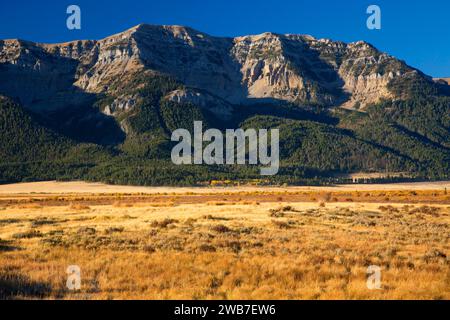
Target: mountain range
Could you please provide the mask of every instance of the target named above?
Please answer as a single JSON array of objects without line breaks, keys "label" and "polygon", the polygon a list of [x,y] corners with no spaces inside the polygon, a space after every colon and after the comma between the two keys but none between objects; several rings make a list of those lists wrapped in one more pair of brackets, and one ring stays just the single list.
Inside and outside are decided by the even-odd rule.
[{"label": "mountain range", "polygon": [[143,24],[101,40],[82,40],[59,44],[45,44],[15,39],[0,41],[0,182],[54,179],[79,179],[129,184],[182,184],[189,185],[219,180],[260,180],[256,166],[174,166],[170,162],[171,131],[180,128],[192,129],[194,120],[201,120],[207,128],[280,128],[281,170],[268,183],[286,183],[337,182],[340,176],[355,172],[380,172],[418,179],[447,179],[450,171],[450,86],[442,79],[433,79],[416,69],[363,41],[347,43],[301,35],[267,33],[233,38],[214,37],[187,27],[177,26],[159,26]]}]

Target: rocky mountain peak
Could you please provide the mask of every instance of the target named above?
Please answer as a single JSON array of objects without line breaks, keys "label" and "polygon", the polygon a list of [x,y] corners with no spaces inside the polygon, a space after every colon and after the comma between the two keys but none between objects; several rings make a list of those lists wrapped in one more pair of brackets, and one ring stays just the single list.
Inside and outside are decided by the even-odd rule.
[{"label": "rocky mountain peak", "polygon": [[[97,93],[116,94],[111,92],[114,82],[132,83],[135,75],[145,72],[169,75],[189,88],[209,93],[208,102],[214,96],[222,100],[220,104],[246,104],[268,99],[274,101],[289,101],[305,107],[313,105],[355,107],[363,108],[367,104],[395,96],[387,87],[392,80],[415,71],[403,62],[378,50],[367,42],[359,41],[348,44],[328,39],[317,39],[309,35],[279,34],[267,32],[261,34],[228,38],[214,37],[188,27],[140,24],[125,31],[100,40],[82,40],[59,44],[42,44],[19,40],[5,40],[0,42],[0,93],[19,98],[26,105],[32,107],[38,100],[47,102],[39,104],[41,109],[45,105],[55,107],[63,105],[48,100],[77,90],[88,94]],[[183,100],[193,96],[198,101],[198,94],[182,94]],[[6,80],[12,77],[16,80],[14,84]],[[418,77],[425,77],[420,73],[414,73]]]}]

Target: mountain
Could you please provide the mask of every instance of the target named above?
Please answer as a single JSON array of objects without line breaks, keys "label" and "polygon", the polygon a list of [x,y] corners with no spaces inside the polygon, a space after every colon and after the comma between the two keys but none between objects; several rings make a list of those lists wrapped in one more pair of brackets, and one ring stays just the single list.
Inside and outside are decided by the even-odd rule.
[{"label": "mountain", "polygon": [[439,83],[443,84],[447,84],[450,85],[450,78],[435,78],[432,80],[434,80]]},{"label": "mountain", "polygon": [[[186,27],[140,25],[124,32],[99,41],[78,41],[55,45],[40,44],[17,40],[7,40],[0,43],[2,70],[3,77],[14,77],[18,82],[1,82],[1,91],[20,98],[20,102],[37,110],[57,109],[60,105],[61,94],[67,94],[74,103],[85,103],[91,93],[118,93],[114,89],[119,77],[122,86],[144,71],[170,75],[195,92],[179,92],[174,94],[177,100],[189,100],[191,96],[204,94],[195,90],[203,90],[217,97],[221,103],[248,104],[261,99],[290,101],[305,105],[318,104],[327,106],[357,103],[364,105],[386,98],[396,97],[387,88],[388,83],[397,78],[416,77],[431,80],[423,74],[391,56],[380,52],[369,44],[361,41],[349,44],[323,39],[317,40],[310,36],[265,33],[260,35],[231,38],[216,38]],[[134,97],[121,97],[109,109],[113,112],[128,108]],[[21,82],[28,83],[26,89]]]},{"label": "mountain", "polygon": [[[304,35],[285,35],[270,33],[232,38],[214,37],[187,27],[177,26],[157,26],[143,24],[101,40],[76,41],[59,44],[44,44],[14,39],[0,41],[0,95],[1,133],[2,156],[0,179],[6,181],[47,178],[38,164],[30,165],[30,158],[52,164],[58,163],[57,169],[47,170],[56,178],[80,178],[118,183],[157,184],[189,183],[221,179],[243,179],[258,178],[255,168],[211,167],[177,167],[170,164],[170,132],[177,128],[192,128],[193,120],[202,120],[205,126],[223,129],[250,126],[265,128],[280,127],[282,167],[276,181],[299,182],[305,179],[328,179],[338,174],[360,171],[404,172],[407,176],[430,179],[447,178],[449,173],[449,106],[450,87],[442,81],[435,81],[418,70],[362,41],[348,44]],[[28,130],[22,130],[21,123],[27,124]]]}]

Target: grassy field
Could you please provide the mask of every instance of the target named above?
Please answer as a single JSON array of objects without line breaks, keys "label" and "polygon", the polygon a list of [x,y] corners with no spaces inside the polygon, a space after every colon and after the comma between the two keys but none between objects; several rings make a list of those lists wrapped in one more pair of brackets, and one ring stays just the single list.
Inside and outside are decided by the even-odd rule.
[{"label": "grassy field", "polygon": [[[5,299],[327,299],[450,299],[450,204],[449,183],[333,187],[323,188],[282,188],[194,189],[113,187],[78,183],[43,183],[0,186],[0,298]],[[74,291],[67,288],[67,268],[72,264],[81,268],[81,290]],[[381,267],[381,289],[371,290],[367,288],[367,268],[370,264]]]}]

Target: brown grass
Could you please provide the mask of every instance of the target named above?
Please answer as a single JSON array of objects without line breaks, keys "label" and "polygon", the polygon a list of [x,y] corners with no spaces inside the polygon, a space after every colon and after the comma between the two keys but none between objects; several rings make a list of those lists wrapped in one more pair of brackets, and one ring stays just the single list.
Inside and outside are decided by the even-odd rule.
[{"label": "brown grass", "polygon": [[87,205],[76,203],[71,203],[69,207],[72,210],[88,210],[91,208]]},{"label": "brown grass", "polygon": [[[135,195],[96,196],[88,195],[55,196],[40,202],[22,197],[19,203],[7,203],[0,213],[0,298],[89,299],[330,299],[450,299],[450,205],[442,191],[416,190],[386,190],[357,192],[317,192],[303,191],[299,194],[267,195],[263,193],[241,193],[235,198],[229,194],[218,195],[214,200],[196,195],[143,197],[135,206]],[[80,265],[82,276],[82,290],[75,292],[66,289],[67,266]],[[382,269],[382,290],[369,290],[366,285],[368,265],[379,265]],[[420,201],[405,201],[416,196]]]}]

